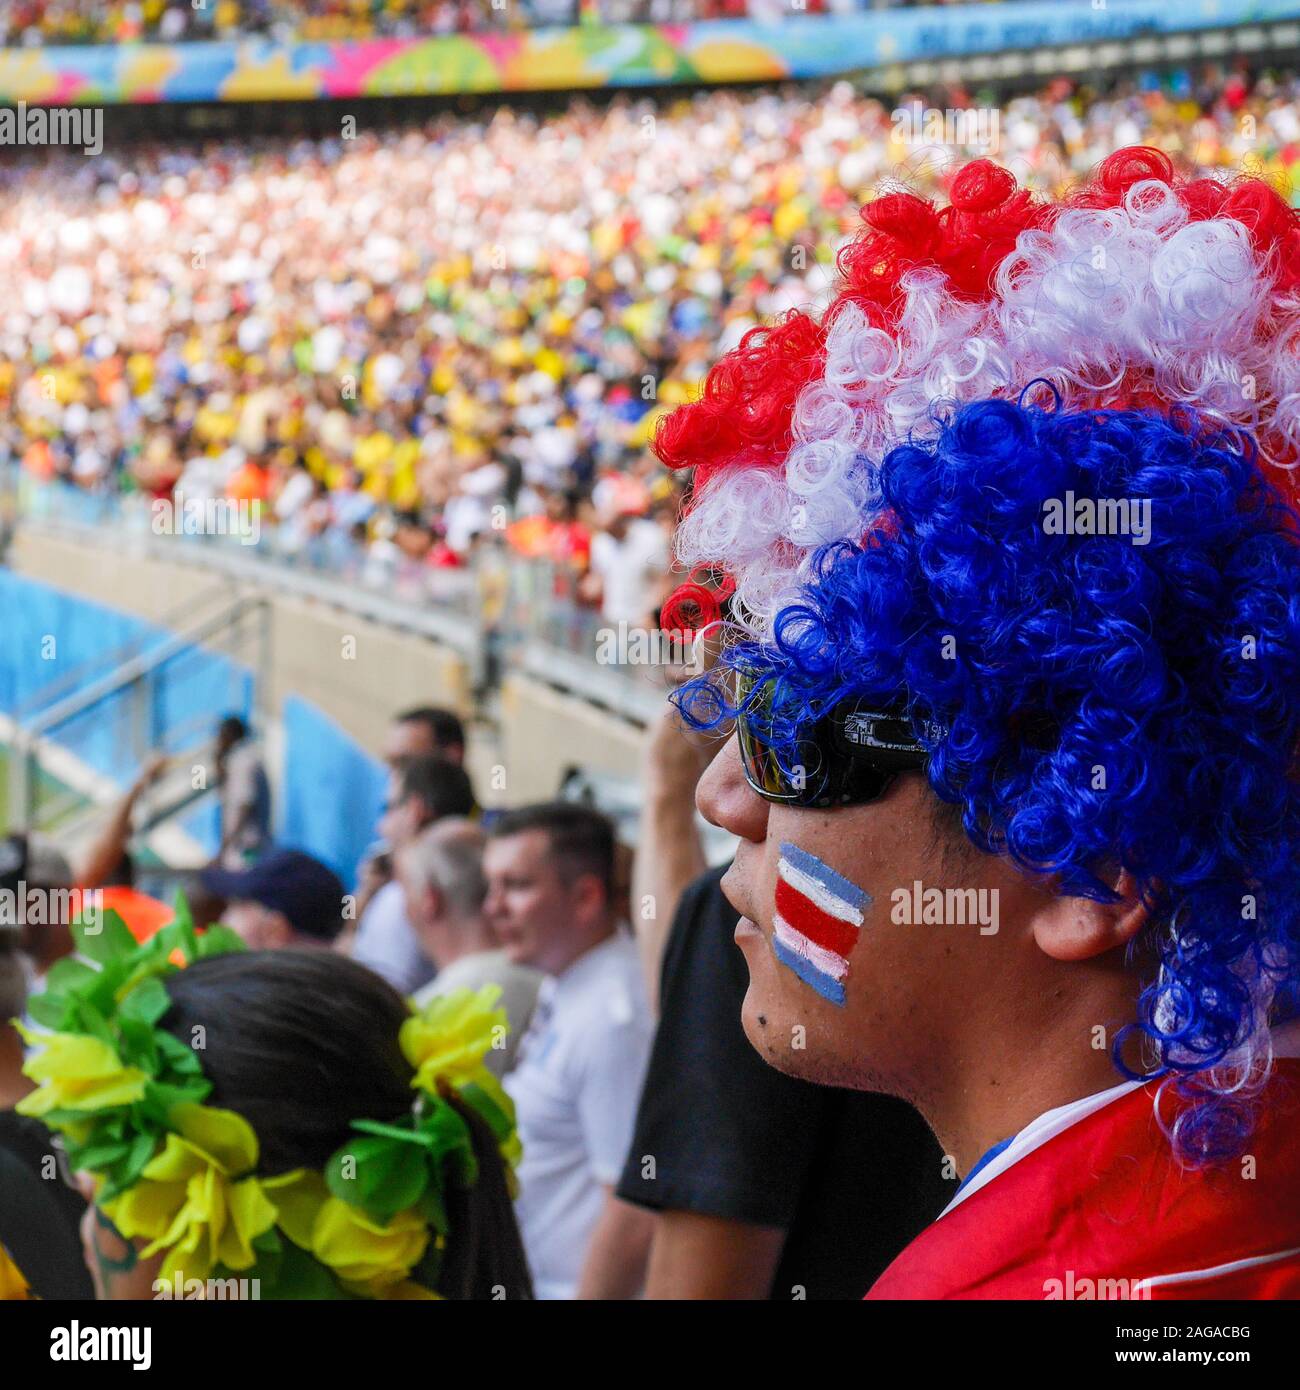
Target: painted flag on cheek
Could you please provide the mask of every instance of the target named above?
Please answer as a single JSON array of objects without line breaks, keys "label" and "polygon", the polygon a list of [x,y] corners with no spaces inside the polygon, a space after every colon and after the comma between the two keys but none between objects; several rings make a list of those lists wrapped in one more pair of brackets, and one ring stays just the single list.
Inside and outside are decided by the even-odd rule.
[{"label": "painted flag on cheek", "polygon": [[805,850],[789,843],[782,843],[778,864],[772,949],[778,960],[826,999],[842,1008],[845,1002],[845,982],[849,969],[849,958],[872,898]]}]

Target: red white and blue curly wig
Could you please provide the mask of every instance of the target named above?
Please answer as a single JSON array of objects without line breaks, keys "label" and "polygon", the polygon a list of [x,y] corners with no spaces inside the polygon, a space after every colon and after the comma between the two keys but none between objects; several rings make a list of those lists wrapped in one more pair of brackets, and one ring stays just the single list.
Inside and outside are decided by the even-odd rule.
[{"label": "red white and blue curly wig", "polygon": [[[1242,1149],[1271,1059],[1269,1020],[1295,999],[1300,945],[1300,534],[1293,471],[1300,455],[1300,218],[1263,182],[1180,178],[1160,152],[1137,147],[1106,159],[1089,184],[1058,204],[1036,199],[988,160],[969,164],[952,179],[947,209],[904,191],[877,198],[863,209],[864,229],[841,251],[839,291],[819,320],[801,312],[753,332],[711,371],[702,397],[665,420],[655,445],[667,464],[694,468],[696,501],[680,528],[680,559],[728,574],[735,641],[725,661],[773,677],[762,717],[775,751],[797,757],[798,729],[848,696],[906,701],[919,733],[930,719],[949,731],[933,748],[928,777],[938,797],[959,805],[969,839],[1076,894],[1109,901],[1118,870],[1128,870],[1152,910],[1143,943],[1160,962],[1139,1004],[1139,1023],[1170,1082],[1187,1098],[1167,1127],[1184,1162],[1214,1161]],[[1074,497],[1150,501],[1146,543],[1131,534],[1062,534],[1044,524],[1045,506]],[[714,728],[733,713],[722,681],[702,676],[676,697],[692,723]]]}]

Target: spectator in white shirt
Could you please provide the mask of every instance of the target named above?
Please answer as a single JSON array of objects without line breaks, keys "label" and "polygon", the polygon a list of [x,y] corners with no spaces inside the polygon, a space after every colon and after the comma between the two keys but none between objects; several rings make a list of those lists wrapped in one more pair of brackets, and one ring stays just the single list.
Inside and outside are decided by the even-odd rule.
[{"label": "spectator in white shirt", "polygon": [[545,972],[534,1017],[506,1086],[515,1102],[524,1155],[519,1170],[518,1216],[538,1298],[629,1298],[641,1291],[654,1216],[620,1201],[612,1192],[626,1157],[654,1031],[635,944],[618,926],[614,904],[615,840],[610,821],[590,808],[572,803],[554,803],[507,813],[492,825],[483,861],[489,889],[484,914],[510,960]]},{"label": "spectator in white shirt", "polygon": [[484,830],[469,820],[452,816],[424,829],[396,855],[396,873],[403,890],[407,916],[423,951],[438,971],[433,981],[415,993],[415,1004],[422,1006],[431,999],[465,987],[476,992],[486,985],[498,986],[509,1030],[484,1060],[499,1077],[514,1067],[520,1042],[533,1015],[543,975],[529,967],[514,964],[502,949],[482,916],[487,884],[483,872]]},{"label": "spectator in white shirt", "polygon": [[269,847],[271,840],[271,807],[269,781],[260,752],[245,723],[238,715],[224,717],[218,728],[215,761],[220,804],[220,846],[217,859],[221,867],[235,872],[254,861]]},{"label": "spectator in white shirt", "polygon": [[669,540],[663,528],[654,521],[619,510],[607,519],[604,529],[592,536],[590,581],[583,589],[591,597],[593,583],[599,586],[602,617],[611,623],[625,622],[630,629],[648,625],[670,563]]}]

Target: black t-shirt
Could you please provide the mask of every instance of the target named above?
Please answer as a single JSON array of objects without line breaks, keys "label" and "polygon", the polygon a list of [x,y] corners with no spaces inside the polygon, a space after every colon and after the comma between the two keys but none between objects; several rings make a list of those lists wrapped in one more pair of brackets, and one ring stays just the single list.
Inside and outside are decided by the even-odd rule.
[{"label": "black t-shirt", "polygon": [[86,1202],[59,1179],[50,1132],[36,1120],[10,1110],[0,1111],[0,1239],[35,1295],[43,1299],[94,1299],[94,1288],[84,1257],[79,1232],[80,1221]]},{"label": "black t-shirt", "polygon": [[[724,868],[702,875],[685,891],[670,931],[662,969],[661,1016],[630,1152],[617,1192],[622,1199],[650,1208],[686,1211],[788,1230],[770,1297],[860,1298],[901,1249],[941,1211],[956,1190],[956,1180],[944,1180],[940,1146],[913,1107],[893,1098],[820,1086],[787,1076],[768,1065],[747,1040],[740,1020],[749,974],[733,937],[737,917],[718,887]],[[643,1178],[643,1156],[654,1156],[654,1177]]]}]

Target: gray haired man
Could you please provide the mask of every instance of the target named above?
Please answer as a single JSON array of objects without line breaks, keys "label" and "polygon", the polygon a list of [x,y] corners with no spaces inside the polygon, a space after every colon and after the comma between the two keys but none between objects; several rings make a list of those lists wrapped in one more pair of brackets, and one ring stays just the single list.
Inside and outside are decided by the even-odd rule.
[{"label": "gray haired man", "polygon": [[489,983],[500,987],[510,1029],[503,1048],[491,1051],[484,1061],[499,1077],[513,1068],[518,1046],[532,1016],[543,976],[538,971],[512,963],[498,945],[481,912],[487,889],[482,864],[485,835],[477,825],[463,818],[445,818],[428,827],[397,853],[395,865],[406,903],[407,916],[425,954],[437,968],[436,978],[413,996],[418,1005],[462,987],[477,990]]}]

